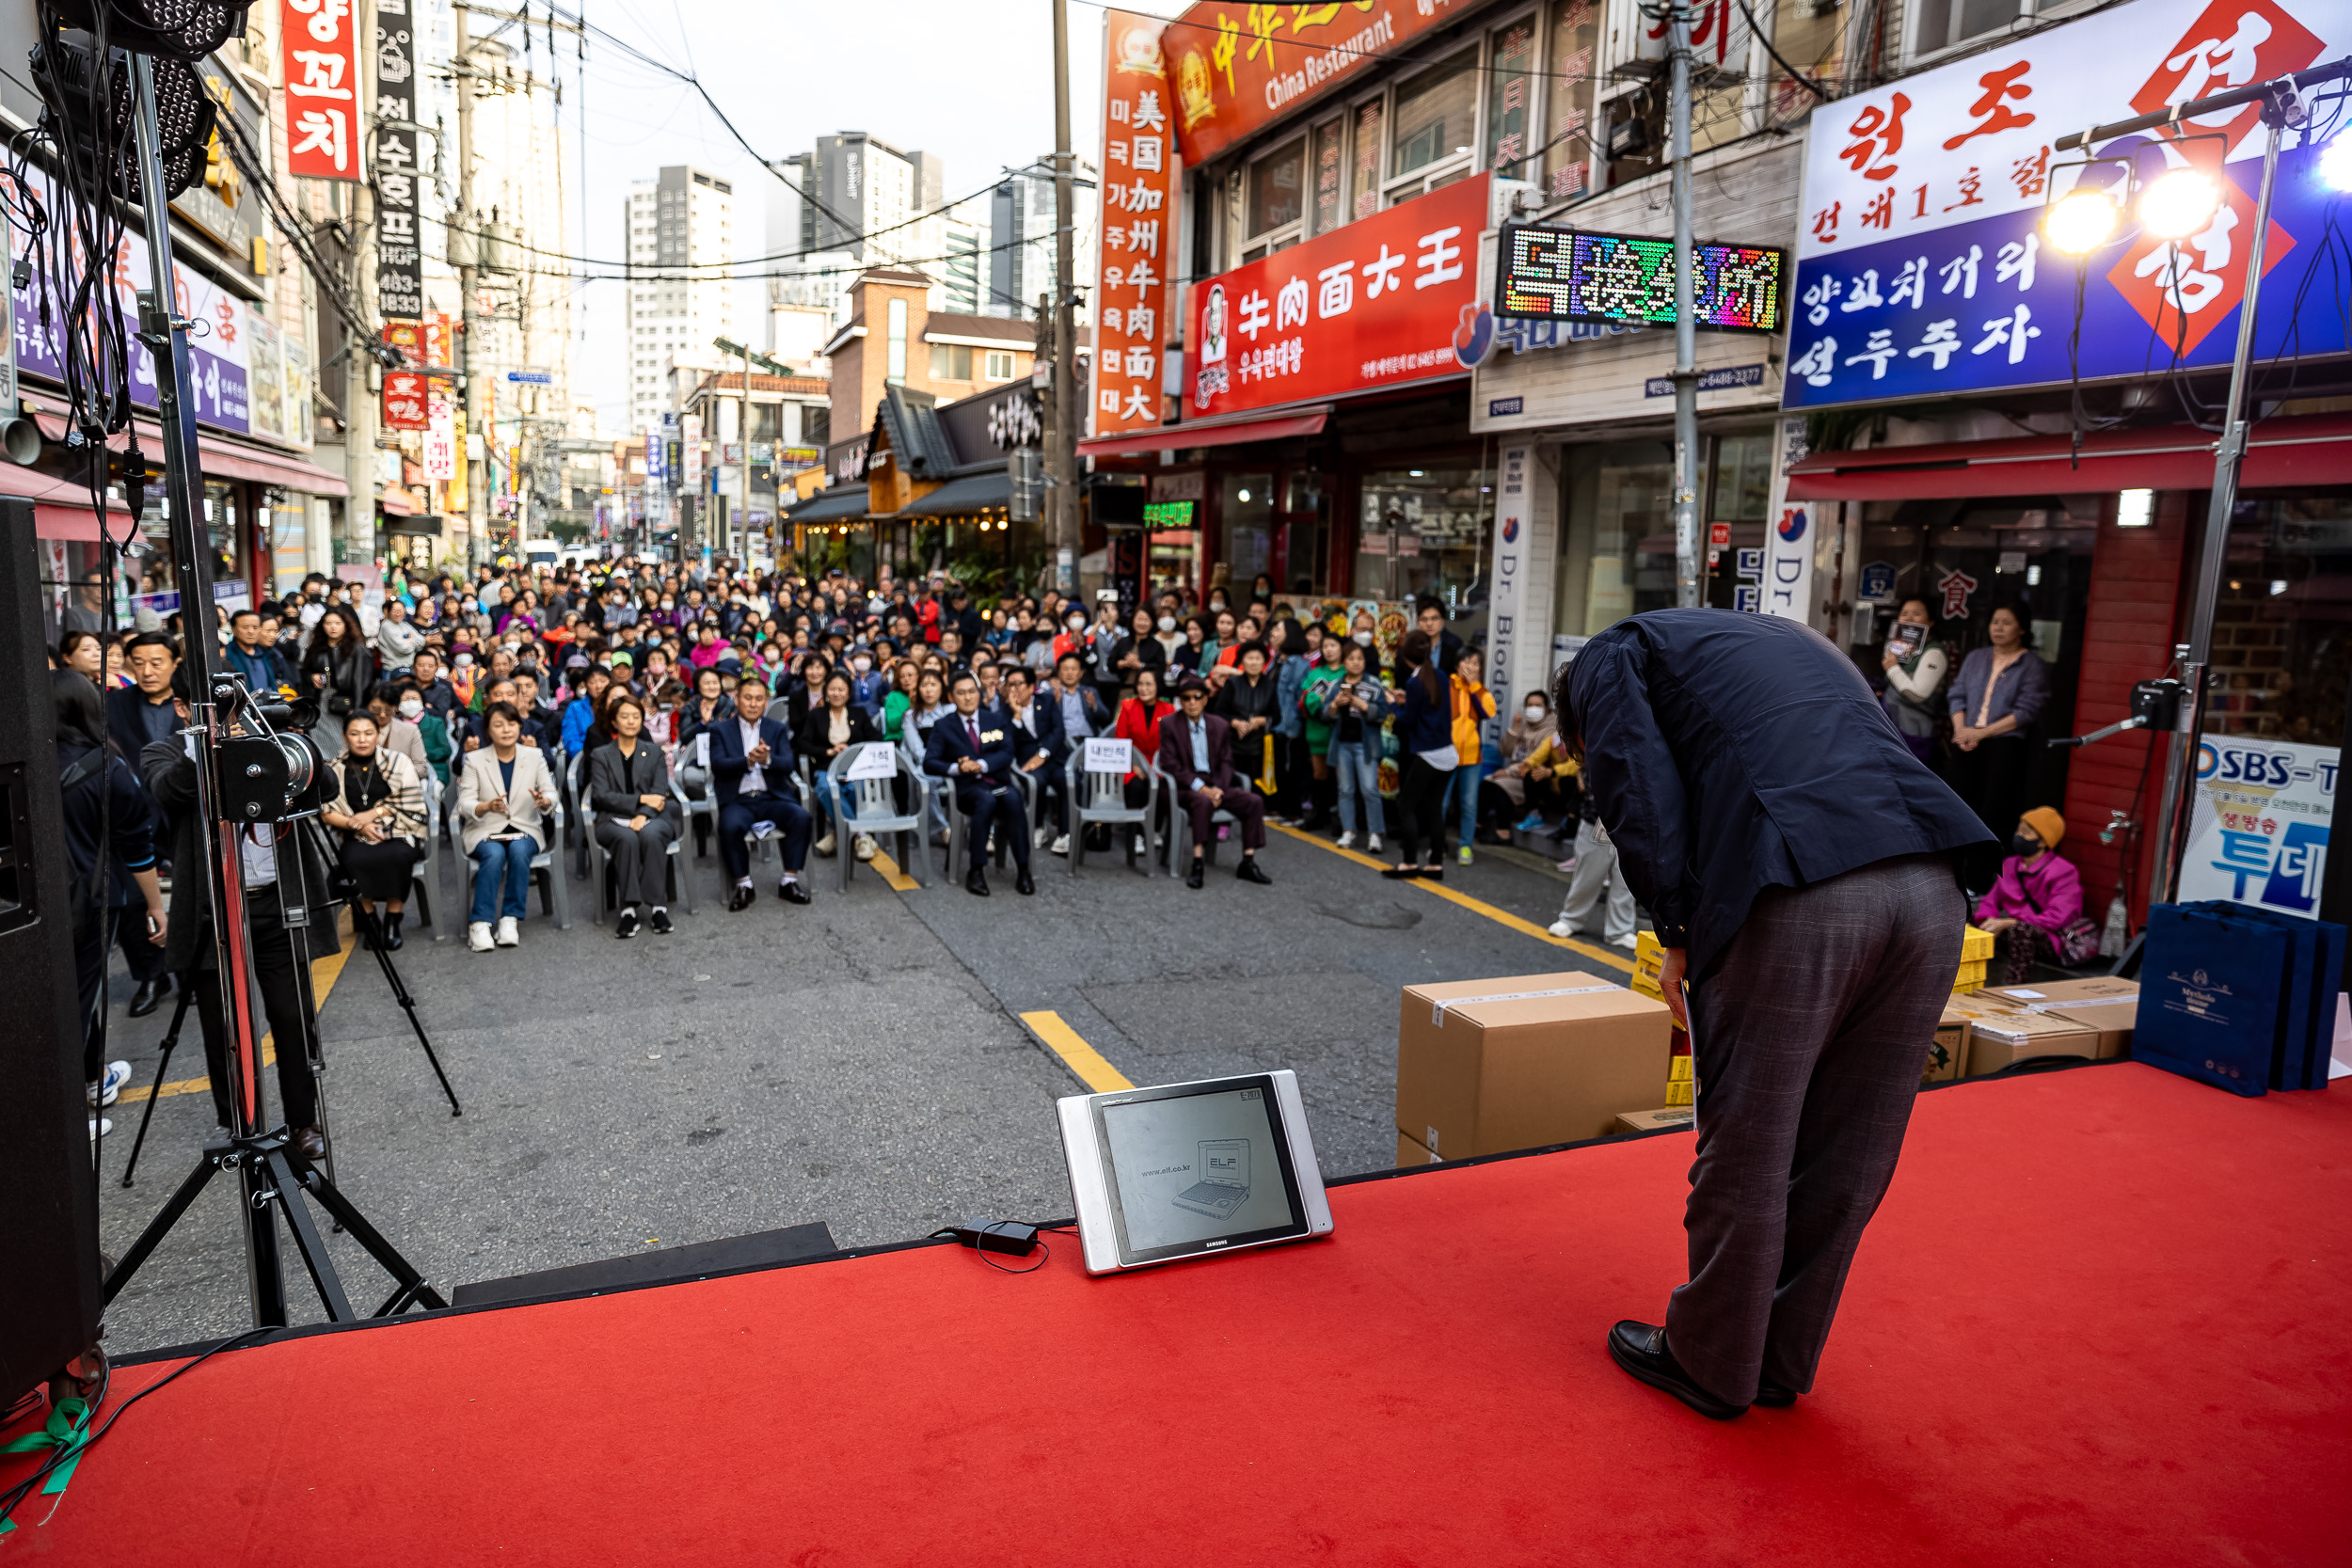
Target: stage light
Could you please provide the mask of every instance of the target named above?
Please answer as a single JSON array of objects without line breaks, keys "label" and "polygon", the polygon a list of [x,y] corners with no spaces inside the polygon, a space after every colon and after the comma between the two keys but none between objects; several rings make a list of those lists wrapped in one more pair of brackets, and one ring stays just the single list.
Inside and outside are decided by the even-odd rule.
[{"label": "stage light", "polygon": [[2100,191],[2077,189],[2048,209],[2042,221],[2043,231],[2055,248],[2067,255],[2084,255],[2105,242],[2117,227],[2120,217],[2116,203]]},{"label": "stage light", "polygon": [[2168,172],[2149,186],[2140,198],[2139,214],[2145,230],[2162,239],[2181,239],[2205,229],[2220,202],[2220,193],[2214,180],[2194,169],[2183,168]]},{"label": "stage light", "polygon": [[2319,158],[2318,171],[2322,181],[2337,191],[2352,191],[2352,133],[2338,135],[2329,141]]}]

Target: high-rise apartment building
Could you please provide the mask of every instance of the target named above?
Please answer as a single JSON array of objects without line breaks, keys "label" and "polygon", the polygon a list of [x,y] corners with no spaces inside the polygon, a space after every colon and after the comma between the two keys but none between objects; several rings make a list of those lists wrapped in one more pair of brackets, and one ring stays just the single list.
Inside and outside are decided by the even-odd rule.
[{"label": "high-rise apartment building", "polygon": [[628,255],[630,264],[628,309],[630,429],[640,430],[670,408],[669,372],[675,364],[717,365],[713,338],[733,333],[732,285],[725,274],[735,255],[732,186],[728,181],[687,166],[664,166],[655,181],[633,182],[627,199]]},{"label": "high-rise apartment building", "polygon": [[[1057,205],[1050,154],[1022,170],[1009,172],[988,196],[989,226],[987,288],[980,313],[1023,318],[1033,315],[1040,295],[1050,292],[1057,250]],[[1092,165],[1080,158],[1075,163],[1073,245],[1073,276],[1082,280],[1093,277],[1100,195]]]},{"label": "high-rise apartment building", "polygon": [[[779,160],[772,166],[781,178],[768,189],[767,251],[779,259],[769,283],[771,305],[822,307],[836,324],[847,319],[849,286],[865,268],[880,265],[916,267],[938,280],[946,279],[945,262],[959,247],[951,242],[943,156],[920,150],[906,151],[861,131],[819,137],[814,150]],[[963,304],[949,304],[953,283],[942,280],[936,308],[964,309]],[[971,258],[983,248],[969,224],[961,253]]]}]

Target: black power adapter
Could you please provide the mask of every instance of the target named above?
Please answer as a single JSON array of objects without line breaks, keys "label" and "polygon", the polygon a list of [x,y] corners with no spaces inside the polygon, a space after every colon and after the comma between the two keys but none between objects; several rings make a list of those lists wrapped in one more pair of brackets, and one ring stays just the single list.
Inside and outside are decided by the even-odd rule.
[{"label": "black power adapter", "polygon": [[1026,1257],[1036,1250],[1038,1244],[1038,1227],[1017,1222],[990,1220],[976,1218],[946,1228],[938,1234],[950,1235],[961,1245],[984,1252]]}]

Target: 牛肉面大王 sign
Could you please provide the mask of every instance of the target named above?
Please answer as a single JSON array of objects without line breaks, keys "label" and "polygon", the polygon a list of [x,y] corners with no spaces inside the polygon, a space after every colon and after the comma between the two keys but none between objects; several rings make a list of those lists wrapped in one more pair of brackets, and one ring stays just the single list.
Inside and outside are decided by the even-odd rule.
[{"label": "\u725b\u8089\u9762\u5927\u738b sign", "polygon": [[[2101,121],[2116,121],[2297,71],[2347,52],[2352,13],[2275,0],[2140,0],[1818,108],[1810,128],[1783,405],[1801,409],[2068,382],[2077,261],[2057,251],[2037,227],[2047,201],[2120,174],[2125,164],[2055,152],[2058,138]],[[2142,182],[2193,163],[2225,176],[2224,198],[2204,229],[2178,240],[2160,239],[2131,221],[2085,259],[2078,373],[2088,380],[2228,363],[2243,294],[2264,141],[2253,103],[2183,121],[2177,138],[2167,128],[2106,139],[2091,150],[2099,157],[2129,162]],[[2292,129],[2283,141],[2254,351],[2258,361],[2290,352],[2342,353],[2348,346],[2341,313],[2291,308],[2296,288],[2321,253],[2330,193],[2314,177],[2319,148]]]},{"label": "\u725b\u8089\u9762\u5927\u738b sign", "polygon": [[1465,372],[1483,356],[1491,339],[1491,319],[1478,320],[1476,245],[1487,214],[1488,180],[1483,174],[1438,190],[1193,286],[1185,418],[1234,412]]}]

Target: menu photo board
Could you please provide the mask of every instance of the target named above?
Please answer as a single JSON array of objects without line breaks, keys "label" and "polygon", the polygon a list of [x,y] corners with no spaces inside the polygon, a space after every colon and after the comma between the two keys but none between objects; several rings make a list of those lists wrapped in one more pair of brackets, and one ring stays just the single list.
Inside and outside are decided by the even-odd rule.
[{"label": "menu photo board", "polygon": [[[1504,225],[1500,236],[1494,313],[1500,319],[1670,326],[1676,323],[1676,277],[1673,240],[1535,225]],[[1710,244],[1693,245],[1692,307],[1696,326],[1716,330],[1775,333],[1783,327],[1787,252],[1779,247]]]}]

